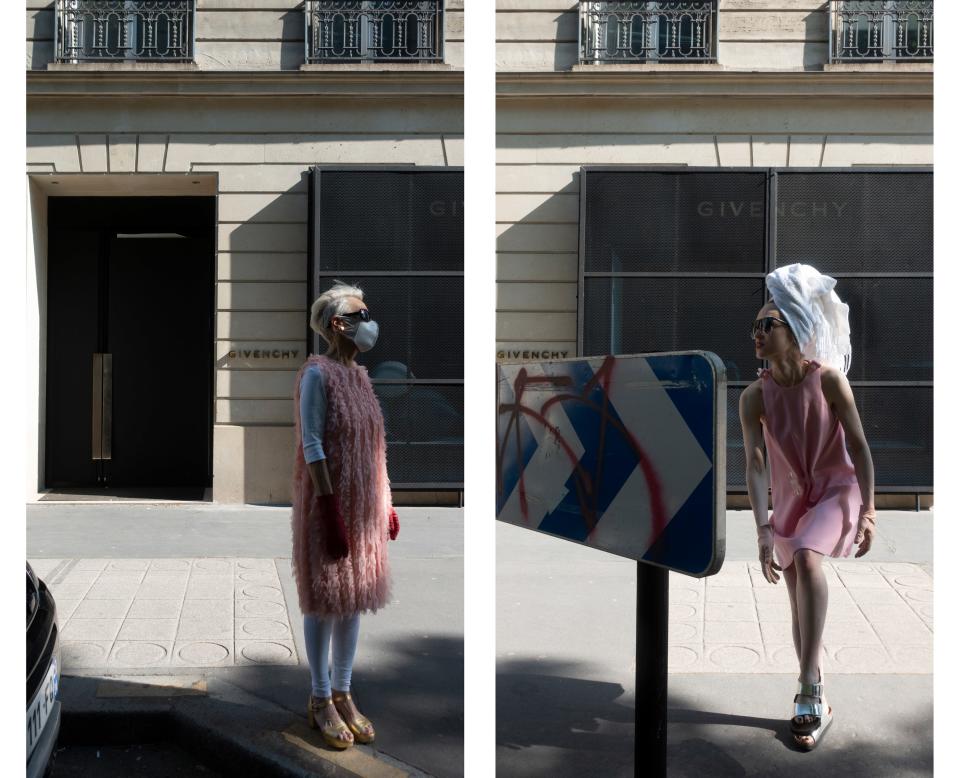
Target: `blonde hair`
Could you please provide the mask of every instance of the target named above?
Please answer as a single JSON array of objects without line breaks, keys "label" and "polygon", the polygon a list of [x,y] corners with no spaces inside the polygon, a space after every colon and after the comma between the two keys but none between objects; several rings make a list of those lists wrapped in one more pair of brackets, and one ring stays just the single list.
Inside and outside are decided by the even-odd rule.
[{"label": "blonde hair", "polygon": [[346,299],[353,297],[363,300],[364,296],[363,292],[357,285],[351,285],[335,279],[334,284],[317,298],[312,304],[310,314],[310,327],[322,337],[328,344],[332,342],[332,333],[330,329],[330,323],[333,316],[343,313],[347,306]]}]

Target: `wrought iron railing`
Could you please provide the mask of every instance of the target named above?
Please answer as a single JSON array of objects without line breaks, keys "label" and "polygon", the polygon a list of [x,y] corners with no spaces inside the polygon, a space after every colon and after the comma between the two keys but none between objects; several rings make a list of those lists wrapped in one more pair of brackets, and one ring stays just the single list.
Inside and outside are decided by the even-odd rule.
[{"label": "wrought iron railing", "polygon": [[717,2],[708,0],[699,2],[664,0],[649,2],[638,0],[580,0],[579,50],[582,63],[617,62],[716,62]]},{"label": "wrought iron railing", "polygon": [[401,61],[443,62],[444,0],[305,0],[305,24],[306,62],[311,63],[354,61]]},{"label": "wrought iron railing", "polygon": [[192,61],[194,56],[195,18],[195,0],[56,0],[55,49],[57,61],[64,62],[125,60],[142,61]]},{"label": "wrought iron railing", "polygon": [[933,0],[832,0],[830,11],[830,59],[832,63],[856,61],[931,61],[933,57]]}]

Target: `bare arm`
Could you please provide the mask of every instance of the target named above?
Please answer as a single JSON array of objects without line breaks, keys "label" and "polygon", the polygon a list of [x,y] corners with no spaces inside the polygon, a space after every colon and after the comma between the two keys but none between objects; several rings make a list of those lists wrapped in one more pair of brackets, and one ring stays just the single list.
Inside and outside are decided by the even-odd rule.
[{"label": "bare arm", "polygon": [[844,431],[861,494],[863,507],[868,510],[874,510],[874,469],[871,452],[866,440],[852,390],[845,375],[833,368],[823,374],[821,382],[825,398],[835,412]]},{"label": "bare arm", "polygon": [[768,524],[768,497],[769,483],[764,453],[762,428],[760,420],[761,408],[761,400],[759,384],[751,384],[740,395],[739,408],[745,453],[747,489],[757,528]]}]

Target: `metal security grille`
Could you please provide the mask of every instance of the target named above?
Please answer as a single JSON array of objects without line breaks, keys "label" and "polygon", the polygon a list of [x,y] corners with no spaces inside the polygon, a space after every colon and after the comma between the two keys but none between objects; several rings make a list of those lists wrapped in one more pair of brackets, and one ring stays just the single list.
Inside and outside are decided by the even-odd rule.
[{"label": "metal security grille", "polygon": [[304,4],[305,22],[306,62],[311,63],[354,61],[400,61],[443,62],[444,0],[306,0]]},{"label": "metal security grille", "polygon": [[579,0],[579,50],[581,63],[626,62],[716,62],[717,0],[658,0],[654,2],[643,0]]},{"label": "metal security grille", "polygon": [[853,356],[849,377],[874,458],[878,491],[932,491],[932,173],[927,169],[761,169],[644,168],[589,166],[581,168],[581,262],[578,346],[580,355],[709,349],[725,359],[728,381],[728,491],[745,491],[744,466],[738,404],[742,389],[756,378],[758,366],[749,335],[750,320],[766,299],[764,277],[772,268],[803,261],[838,279],[837,292],[850,307]]},{"label": "metal security grille", "polygon": [[59,62],[73,62],[115,60],[154,61],[193,61],[195,29],[195,0],[57,0],[54,33],[55,56]]},{"label": "metal security grille", "polygon": [[933,61],[933,0],[831,0],[829,11],[830,62],[867,61]]},{"label": "metal security grille", "polygon": [[[357,284],[364,290],[365,300],[381,328],[376,348],[358,358],[368,369],[383,410],[387,432],[389,473],[393,488],[461,489],[463,478],[463,168],[433,167],[352,168],[316,166],[310,176],[310,216],[308,305],[336,279]],[[326,345],[315,332],[307,331],[313,353],[324,353]]]}]

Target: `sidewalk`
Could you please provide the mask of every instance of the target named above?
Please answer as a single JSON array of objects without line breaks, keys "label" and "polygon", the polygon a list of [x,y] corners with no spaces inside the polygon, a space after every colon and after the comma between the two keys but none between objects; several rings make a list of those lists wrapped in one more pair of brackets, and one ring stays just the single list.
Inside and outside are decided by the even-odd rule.
[{"label": "sidewalk", "polygon": [[339,754],[325,748],[320,737],[306,728],[304,708],[310,684],[295,586],[290,567],[289,509],[191,504],[143,505],[115,504],[37,504],[28,507],[28,558],[57,598],[63,655],[65,716],[73,712],[81,723],[111,713],[167,713],[178,716],[179,726],[222,721],[217,736],[281,774],[324,772],[334,775],[461,775],[463,706],[462,510],[400,508],[401,535],[390,547],[394,583],[393,600],[383,611],[362,617],[361,638],[354,674],[354,693],[363,710],[378,726],[378,743]]},{"label": "sidewalk", "polygon": [[[744,510],[727,514],[728,551],[721,573],[703,580],[670,574],[669,691],[669,771],[671,776],[811,775],[825,771],[854,775],[928,775],[932,770],[932,512],[881,512],[878,537],[868,557],[827,562],[830,602],[825,637],[824,675],[827,694],[838,715],[821,748],[809,755],[790,750],[787,724],[797,672],[785,584],[769,585],[759,572],[752,515]],[[498,771],[504,775],[633,775],[635,608],[635,562],[501,523],[498,527]]]}]

